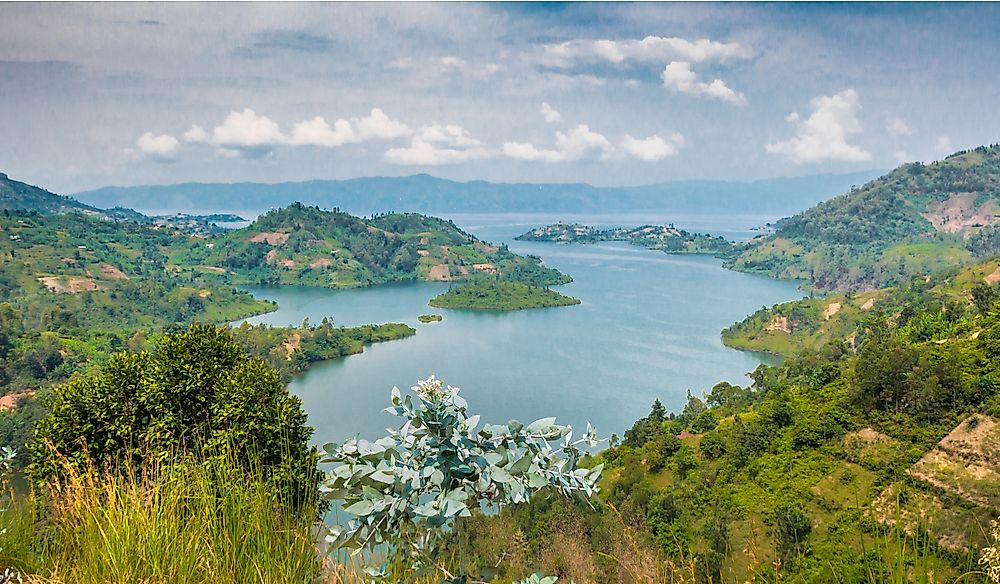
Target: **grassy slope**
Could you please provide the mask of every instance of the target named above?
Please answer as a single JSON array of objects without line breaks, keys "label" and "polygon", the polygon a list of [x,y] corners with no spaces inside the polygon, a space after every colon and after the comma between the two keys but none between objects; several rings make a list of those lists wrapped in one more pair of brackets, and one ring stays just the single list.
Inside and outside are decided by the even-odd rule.
[{"label": "grassy slope", "polygon": [[861,187],[778,223],[774,234],[757,238],[748,243],[728,265],[734,269],[786,278],[806,279],[818,290],[869,290],[902,281],[913,275],[926,274],[991,255],[999,250],[995,228],[973,224],[960,233],[939,232],[922,214],[942,202],[973,193],[976,207],[992,223],[993,206],[1000,200],[1000,146],[959,153],[929,165],[913,164],[905,165]]},{"label": "grassy slope", "polygon": [[791,356],[805,349],[815,350],[832,341],[845,340],[853,346],[856,342],[856,336],[865,319],[878,314],[887,314],[896,318],[908,301],[908,297],[917,287],[942,303],[969,301],[972,287],[982,284],[1000,268],[1000,259],[990,259],[960,268],[949,270],[899,286],[857,293],[843,293],[788,302],[759,310],[742,321],[732,325],[722,332],[723,343],[733,348]]}]

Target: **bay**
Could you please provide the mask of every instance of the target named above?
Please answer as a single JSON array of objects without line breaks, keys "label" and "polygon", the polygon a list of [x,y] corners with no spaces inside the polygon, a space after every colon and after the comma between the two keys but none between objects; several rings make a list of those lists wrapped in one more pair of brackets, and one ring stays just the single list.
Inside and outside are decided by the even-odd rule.
[{"label": "bay", "polygon": [[[678,227],[745,240],[753,234],[750,228],[774,219],[760,216],[651,216],[647,215],[566,217],[506,215],[454,215],[455,223],[489,242],[508,244],[513,251],[541,256],[545,263],[573,276],[575,281],[558,289],[581,299],[582,305],[501,313],[429,308],[426,301],[449,287],[446,283],[413,282],[350,290],[285,287],[245,287],[256,296],[278,301],[278,311],[250,319],[252,323],[299,324],[305,317],[315,323],[328,316],[338,326],[380,322],[405,322],[419,330],[412,338],[369,346],[363,354],[318,364],[292,381],[289,389],[302,398],[318,444],[354,436],[378,438],[394,420],[383,412],[392,386],[407,388],[432,374],[461,389],[473,412],[482,414],[484,422],[528,421],[551,415],[582,430],[589,420],[603,436],[621,434],[659,398],[671,412],[682,409],[689,391],[700,396],[720,380],[746,384],[746,374],[774,357],[728,349],[721,344],[720,330],[761,307],[802,297],[795,283],[725,270],[717,258],[666,254],[619,243],[568,245],[514,241],[515,235],[558,219],[600,226],[676,223]],[[423,324],[416,317],[430,313],[443,314],[443,322]]]}]

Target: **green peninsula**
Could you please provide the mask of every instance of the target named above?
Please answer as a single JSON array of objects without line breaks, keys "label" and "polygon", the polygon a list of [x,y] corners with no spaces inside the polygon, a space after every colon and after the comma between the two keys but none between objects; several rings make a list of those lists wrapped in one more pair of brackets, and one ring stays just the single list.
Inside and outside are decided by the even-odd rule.
[{"label": "green peninsula", "polygon": [[575,305],[580,304],[580,300],[542,287],[516,282],[491,281],[462,284],[430,300],[429,305],[438,308],[449,308],[503,311]]},{"label": "green peninsula", "polygon": [[186,245],[172,249],[170,263],[203,271],[212,271],[231,283],[299,285],[338,288],[361,287],[390,282],[413,280],[436,281],[472,281],[498,278],[540,286],[568,283],[572,278],[542,264],[540,258],[515,254],[502,245],[494,246],[460,229],[451,221],[414,213],[394,213],[362,218],[337,210],[325,210],[296,203],[285,208],[269,211],[245,228],[232,230],[213,238],[188,241]]},{"label": "green peninsula", "polygon": [[580,224],[557,223],[534,229],[517,237],[516,240],[564,243],[594,243],[608,241],[622,241],[648,249],[679,254],[706,254],[724,257],[732,254],[736,245],[720,236],[716,237],[706,234],[693,234],[672,225],[661,226],[647,225],[636,227],[620,227],[603,230]]}]

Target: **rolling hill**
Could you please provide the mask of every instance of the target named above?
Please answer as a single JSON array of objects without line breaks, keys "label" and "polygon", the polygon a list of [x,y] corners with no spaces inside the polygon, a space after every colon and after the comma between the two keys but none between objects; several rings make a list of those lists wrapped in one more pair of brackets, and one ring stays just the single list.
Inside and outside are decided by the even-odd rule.
[{"label": "rolling hill", "polygon": [[804,280],[817,290],[870,290],[904,280],[915,274],[926,274],[950,266],[967,264],[1000,252],[1000,146],[995,145],[957,153],[932,164],[906,164],[871,182],[778,223],[774,233],[751,240],[727,266],[738,270]]},{"label": "rolling hill", "polygon": [[192,240],[186,245],[171,251],[171,262],[177,265],[219,274],[234,282],[306,285],[340,288],[364,286],[394,281],[415,280],[437,281],[508,280],[541,286],[565,283],[571,280],[568,276],[542,265],[539,258],[516,255],[502,246],[493,246],[463,231],[450,221],[413,213],[380,215],[365,219],[337,210],[330,211],[295,203],[285,208],[270,211],[245,228],[231,231],[210,240]]}]

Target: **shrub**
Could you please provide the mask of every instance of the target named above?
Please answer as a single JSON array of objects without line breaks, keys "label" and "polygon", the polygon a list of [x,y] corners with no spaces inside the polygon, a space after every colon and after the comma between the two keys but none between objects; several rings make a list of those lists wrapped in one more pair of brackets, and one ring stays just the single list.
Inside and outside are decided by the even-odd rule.
[{"label": "shrub", "polygon": [[336,464],[321,488],[329,498],[346,501],[345,511],[354,516],[345,530],[335,528],[330,540],[340,546],[360,548],[389,544],[390,562],[372,571],[374,577],[388,578],[388,565],[401,565],[419,572],[436,566],[440,547],[456,518],[471,516],[471,510],[484,505],[500,506],[528,501],[537,491],[550,486],[566,495],[596,493],[602,467],[580,468],[581,444],[597,446],[596,432],[589,426],[582,439],[573,441],[571,428],[555,425],[555,418],[543,418],[525,426],[514,420],[505,425],[485,425],[479,430],[479,416],[467,416],[467,404],[456,389],[432,377],[414,387],[418,403],[393,388],[389,412],[404,420],[399,429],[372,443],[352,438],[341,445],[326,445],[324,461]]},{"label": "shrub", "polygon": [[316,489],[316,453],[307,446],[311,432],[299,399],[288,394],[278,371],[247,355],[225,328],[196,324],[184,331],[165,336],[154,353],[115,353],[98,373],[55,388],[45,402],[50,414],[37,422],[35,435],[28,445],[32,460],[27,471],[38,480],[63,473],[68,467],[78,471],[91,465],[97,468],[125,466],[139,470],[149,461],[162,461],[178,453],[196,453],[201,460],[224,462],[231,445],[240,445],[237,466],[259,468],[271,482],[295,494],[295,500],[307,500]]}]

